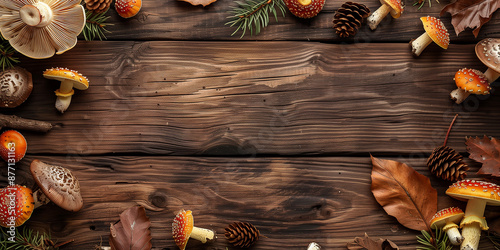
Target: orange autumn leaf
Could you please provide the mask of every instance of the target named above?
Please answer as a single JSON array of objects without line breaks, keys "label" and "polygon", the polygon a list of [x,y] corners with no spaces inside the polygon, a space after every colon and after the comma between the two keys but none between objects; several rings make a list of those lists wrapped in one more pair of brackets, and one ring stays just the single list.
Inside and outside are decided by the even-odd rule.
[{"label": "orange autumn leaf", "polygon": [[189,3],[191,3],[193,5],[201,5],[206,6],[218,0],[181,0]]},{"label": "orange autumn leaf", "polygon": [[471,156],[468,157],[474,160],[483,164],[477,173],[478,174],[491,175],[495,177],[500,177],[500,142],[496,139],[485,136],[482,138],[477,137],[475,138],[470,137],[466,139],[467,150]]},{"label": "orange autumn leaf", "polygon": [[405,164],[396,161],[380,159],[371,156],[372,163],[373,167],[371,177],[372,181],[371,188],[373,194],[378,203],[382,206],[386,213],[396,218],[401,225],[414,230],[430,230],[428,223],[437,210],[437,192],[431,185],[429,178],[417,172],[412,168]]}]

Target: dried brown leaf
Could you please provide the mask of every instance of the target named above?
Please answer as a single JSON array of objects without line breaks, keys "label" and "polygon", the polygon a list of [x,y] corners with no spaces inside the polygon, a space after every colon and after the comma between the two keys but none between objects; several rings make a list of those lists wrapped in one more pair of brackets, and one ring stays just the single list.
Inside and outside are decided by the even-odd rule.
[{"label": "dried brown leaf", "polygon": [[363,249],[372,250],[399,250],[399,248],[396,244],[389,240],[385,239],[385,240],[380,238],[378,239],[374,239],[370,238],[365,232],[365,237],[356,237],[353,241],[348,243],[347,245],[347,249],[352,250],[359,250]]},{"label": "dried brown leaf", "polygon": [[218,0],[180,0],[183,1],[193,4],[191,5],[201,5],[206,6]]},{"label": "dried brown leaf", "polygon": [[492,14],[500,7],[500,0],[457,0],[456,2],[446,5],[442,10],[440,14],[442,16],[447,12],[451,14],[452,18],[452,24],[457,35],[463,31],[467,28],[475,29],[473,31],[474,36],[477,37],[479,32],[480,28],[491,19]]},{"label": "dried brown leaf", "polygon": [[377,201],[384,209],[388,214],[395,217],[401,225],[414,230],[430,230],[428,223],[437,210],[437,192],[431,185],[429,178],[420,174],[410,167],[405,164],[396,161],[380,159],[371,156],[373,167],[371,176],[372,180],[371,189]]},{"label": "dried brown leaf", "polygon": [[128,249],[133,250],[147,250],[152,248],[151,239],[152,239],[150,229],[151,223],[149,219],[146,215],[144,207],[140,206],[133,206],[120,214],[120,221],[110,226],[110,234],[109,241],[111,249],[118,250]]},{"label": "dried brown leaf", "polygon": [[500,177],[500,142],[496,139],[485,136],[482,138],[477,137],[475,138],[470,137],[466,139],[467,150],[470,154],[469,158],[470,158],[483,164],[477,173],[478,174],[491,175],[495,177]]}]

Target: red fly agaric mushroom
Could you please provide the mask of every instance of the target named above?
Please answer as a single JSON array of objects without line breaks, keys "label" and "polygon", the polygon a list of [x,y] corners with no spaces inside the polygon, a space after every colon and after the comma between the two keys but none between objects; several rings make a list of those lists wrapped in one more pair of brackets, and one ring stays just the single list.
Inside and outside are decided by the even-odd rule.
[{"label": "red fly agaric mushroom", "polygon": [[488,80],[489,83],[493,83],[497,79],[500,77],[500,39],[496,38],[496,39],[492,38],[488,38],[483,40],[476,44],[475,49],[476,54],[483,64],[484,64],[489,68],[484,74]]},{"label": "red fly agaric mushroom", "polygon": [[30,218],[32,213],[34,209],[34,202],[32,192],[29,188],[19,185],[11,185],[0,190],[0,226],[5,227],[17,227],[23,224]]},{"label": "red fly agaric mushroom", "polygon": [[77,37],[81,32],[86,22],[85,12],[80,0],[35,0],[25,1],[3,0],[0,6],[0,31],[3,37],[8,40],[12,47],[21,53],[29,57],[37,59],[48,58],[55,54],[60,54],[74,47],[77,42]]},{"label": "red fly agaric mushroom", "polygon": [[0,74],[0,101],[1,107],[13,108],[18,106],[24,102],[28,98],[32,91],[33,87],[32,77],[31,73],[24,69],[18,66],[5,70]]},{"label": "red fly agaric mushroom", "polygon": [[470,94],[485,95],[489,94],[491,89],[490,85],[487,79],[482,72],[472,69],[463,68],[456,72],[454,79],[458,89],[453,90],[450,94],[451,99],[455,101],[458,105],[459,104],[464,101]]},{"label": "red fly agaric mushroom", "polygon": [[284,0],[284,2],[292,14],[300,18],[311,18],[317,15],[322,9],[324,5],[325,1],[326,0]]},{"label": "red fly agaric mushroom", "polygon": [[115,9],[120,16],[124,18],[130,18],[136,15],[140,10],[142,6],[142,1],[140,0],[116,0],[115,3]]},{"label": "red fly agaric mushroom", "polygon": [[80,191],[80,183],[70,170],[60,166],[50,165],[39,160],[35,159],[30,166],[31,173],[40,189],[34,192],[35,208],[36,208],[51,201],[58,206],[66,210],[75,212],[80,210],[83,206],[83,200]]},{"label": "red fly agaric mushroom", "polygon": [[212,230],[194,227],[194,219],[191,210],[186,211],[182,208],[177,214],[173,221],[172,226],[172,232],[174,240],[178,247],[182,250],[184,250],[190,237],[205,243],[209,240],[213,240],[216,234]]},{"label": "red fly agaric mushroom", "polygon": [[426,17],[421,17],[420,20],[422,21],[425,31],[425,32],[416,39],[411,40],[410,42],[412,50],[412,55],[419,56],[424,49],[430,44],[434,41],[438,45],[443,49],[447,49],[450,41],[449,34],[445,26],[440,19],[433,17],[428,16]]},{"label": "red fly agaric mushroom", "polygon": [[451,208],[446,208],[439,211],[431,218],[430,225],[431,229],[441,228],[447,233],[450,241],[453,245],[460,245],[463,240],[463,238],[458,229],[458,225],[456,223],[460,222],[464,216],[464,212],[460,209],[455,207],[449,207]]},{"label": "red fly agaric mushroom", "polygon": [[380,22],[382,21],[385,16],[390,13],[392,17],[396,19],[400,17],[404,9],[404,7],[401,1],[402,0],[379,0],[382,4],[382,6],[380,7],[367,18],[367,23],[368,21],[369,27],[373,30],[375,30]]},{"label": "red fly agaric mushroom", "polygon": [[81,90],[86,90],[89,86],[89,82],[87,78],[81,74],[74,70],[70,70],[66,68],[62,68],[56,67],[44,71],[43,76],[48,79],[56,80],[60,81],[60,88],[54,92],[57,97],[55,105],[56,109],[63,113],[67,110],[71,102],[72,95],[74,94],[74,88]]},{"label": "red fly agaric mushroom", "polygon": [[27,143],[23,135],[17,131],[13,130],[8,130],[3,132],[0,136],[0,154],[1,158],[10,164],[13,164],[19,161],[24,157],[27,150]]},{"label": "red fly agaric mushroom", "polygon": [[467,201],[467,205],[464,217],[460,224],[460,228],[462,228],[462,235],[464,239],[461,245],[460,249],[477,250],[481,233],[481,230],[489,230],[484,216],[484,212],[486,205],[495,206],[500,206],[500,186],[488,182],[465,179],[454,183],[447,189],[446,194],[458,200]]}]

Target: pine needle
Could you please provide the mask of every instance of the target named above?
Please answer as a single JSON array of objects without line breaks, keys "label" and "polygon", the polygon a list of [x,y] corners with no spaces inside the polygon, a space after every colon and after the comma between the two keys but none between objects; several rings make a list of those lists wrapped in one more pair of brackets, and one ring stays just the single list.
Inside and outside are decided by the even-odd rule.
[{"label": "pine needle", "polygon": [[16,50],[12,47],[8,41],[3,38],[4,37],[0,35],[1,40],[0,43],[0,66],[3,70],[14,67],[14,63],[15,64],[20,62],[18,58],[14,56],[16,52]]},{"label": "pine needle", "polygon": [[449,243],[447,234],[442,231],[441,229],[436,229],[435,235],[434,239],[427,231],[423,230],[421,232],[423,236],[423,238],[417,236],[417,242],[424,246],[421,246],[417,247],[417,250],[452,250],[453,246]]},{"label": "pine needle", "polygon": [[[419,10],[424,6],[425,2],[425,0],[419,0],[412,5],[414,6],[419,5],[418,10]],[[429,7],[433,7],[432,6],[431,0],[428,0],[429,6]],[[439,0],[436,0],[437,3],[440,3]]]},{"label": "pine needle", "polygon": [[240,31],[242,32],[241,39],[249,31],[251,35],[255,34],[259,34],[262,28],[268,26],[271,14],[278,22],[278,9],[285,17],[286,9],[283,0],[244,0],[242,1],[235,1],[237,5],[230,11],[231,15],[227,18],[232,19],[224,25],[230,25],[230,27],[237,27],[235,31],[231,35],[231,36]]},{"label": "pine needle", "polygon": [[103,39],[107,39],[104,33],[111,33],[106,27],[114,24],[105,23],[111,17],[106,15],[107,11],[102,13],[95,13],[89,10],[85,10],[86,12],[86,23],[82,32],[83,36],[86,41],[91,41],[97,38],[102,41]]}]

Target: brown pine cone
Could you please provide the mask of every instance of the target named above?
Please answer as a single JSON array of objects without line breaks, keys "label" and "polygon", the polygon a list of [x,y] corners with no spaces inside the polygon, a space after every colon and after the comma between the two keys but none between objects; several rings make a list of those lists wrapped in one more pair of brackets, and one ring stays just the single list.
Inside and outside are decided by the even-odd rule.
[{"label": "brown pine cone", "polygon": [[236,247],[246,248],[252,245],[259,239],[260,233],[258,229],[250,223],[246,222],[235,222],[225,227],[225,236],[231,244]]},{"label": "brown pine cone", "polygon": [[85,1],[85,5],[87,9],[94,12],[95,13],[100,13],[104,12],[108,10],[112,2],[112,0],[83,0]]},{"label": "brown pine cone", "polygon": [[340,9],[338,9],[334,17],[333,23],[334,25],[333,27],[338,35],[343,38],[351,36],[354,36],[361,25],[364,19],[368,17],[371,11],[364,5],[353,2],[347,2],[342,5]]},{"label": "brown pine cone", "polygon": [[460,180],[464,179],[466,176],[466,172],[469,168],[467,164],[462,161],[463,157],[457,152],[453,149],[447,146],[441,146],[436,148],[435,148],[431,155],[427,161],[427,165],[432,173],[441,179],[454,182]]}]

